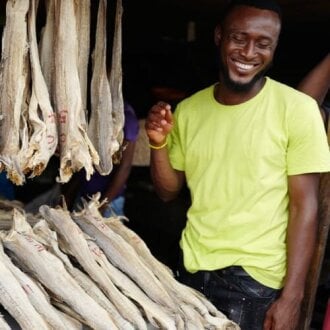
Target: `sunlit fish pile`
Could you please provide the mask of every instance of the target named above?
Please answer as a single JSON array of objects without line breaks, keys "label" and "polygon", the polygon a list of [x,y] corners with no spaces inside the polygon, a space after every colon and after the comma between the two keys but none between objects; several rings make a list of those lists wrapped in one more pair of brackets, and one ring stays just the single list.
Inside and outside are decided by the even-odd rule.
[{"label": "sunlit fish pile", "polygon": [[[155,258],[143,240],[118,217],[103,218],[99,211],[101,204],[97,193],[89,201],[83,200],[84,206],[81,210],[70,213],[65,206],[50,207],[42,204],[32,224],[23,210],[15,207],[11,210],[12,223],[10,228],[1,230],[0,259],[0,303],[17,322],[22,329],[30,330],[55,329],[132,329],[146,330],[151,329],[203,329],[240,330],[238,326],[224,315],[201,293],[177,281],[168,267]],[[0,329],[9,329],[5,318],[0,318]]]}]

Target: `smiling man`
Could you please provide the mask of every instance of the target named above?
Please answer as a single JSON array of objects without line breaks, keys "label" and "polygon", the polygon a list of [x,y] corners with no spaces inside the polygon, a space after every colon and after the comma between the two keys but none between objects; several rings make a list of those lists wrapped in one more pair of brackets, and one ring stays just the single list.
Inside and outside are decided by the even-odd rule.
[{"label": "smiling man", "polygon": [[179,280],[201,291],[229,318],[238,323],[243,330],[292,330],[296,328],[304,292],[305,282],[316,238],[319,174],[330,171],[330,154],[323,122],[316,102],[310,97],[265,75],[272,63],[281,30],[281,11],[277,4],[270,0],[234,0],[229,4],[216,27],[214,36],[219,55],[219,81],[180,102],[172,115],[171,106],[161,101],[152,107],[147,117],[145,126],[151,149],[151,174],[157,193],[166,202],[176,197],[185,183],[190,190],[192,202],[187,214],[187,222],[181,236],[182,264],[178,270]]}]

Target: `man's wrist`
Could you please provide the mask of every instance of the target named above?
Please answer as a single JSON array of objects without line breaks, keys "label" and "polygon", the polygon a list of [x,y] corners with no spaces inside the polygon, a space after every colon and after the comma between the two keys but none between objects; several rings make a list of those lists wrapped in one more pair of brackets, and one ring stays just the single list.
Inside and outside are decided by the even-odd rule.
[{"label": "man's wrist", "polygon": [[167,143],[167,139],[166,138],[164,142],[160,144],[156,144],[149,142],[149,148],[156,150],[163,149],[165,146],[166,148]]}]

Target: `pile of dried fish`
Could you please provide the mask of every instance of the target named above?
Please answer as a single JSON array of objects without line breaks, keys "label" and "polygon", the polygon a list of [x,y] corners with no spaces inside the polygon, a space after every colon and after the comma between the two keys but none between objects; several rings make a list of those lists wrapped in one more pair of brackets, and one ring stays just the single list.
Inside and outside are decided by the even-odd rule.
[{"label": "pile of dried fish", "polygon": [[[90,53],[91,17],[91,0],[44,0],[40,9],[38,0],[6,0],[6,20],[3,32],[0,71],[0,171],[6,171],[8,178],[17,185],[24,184],[27,176],[34,177],[41,174],[47,166],[51,157],[56,154],[60,157],[60,166],[57,181],[63,183],[68,182],[74,172],[84,169],[88,180],[95,170],[104,175],[109,174],[112,169],[112,162],[123,141],[124,111],[122,89],[121,43],[122,7],[122,0],[116,0],[116,9],[110,71],[107,68],[107,34],[107,0],[98,0],[98,15],[94,49]],[[92,79],[88,77],[89,59],[93,59],[92,68]],[[42,22],[37,19],[45,16],[45,24],[40,31],[36,31]],[[87,103],[89,92],[91,101],[90,110]]]},{"label": "pile of dried fish", "polygon": [[231,321],[200,293],[176,280],[170,270],[154,257],[143,240],[117,217],[103,218],[99,211],[100,203],[98,194],[84,202],[83,210],[71,213],[61,206],[53,208],[46,205],[41,205],[37,223],[30,225],[25,213],[21,210],[14,208],[12,212],[12,225],[10,229],[1,231],[0,258],[0,303],[13,317],[22,329],[80,329],[84,326],[93,329],[133,329],[146,330],[151,328],[162,329],[205,329],[238,330],[239,326]]}]

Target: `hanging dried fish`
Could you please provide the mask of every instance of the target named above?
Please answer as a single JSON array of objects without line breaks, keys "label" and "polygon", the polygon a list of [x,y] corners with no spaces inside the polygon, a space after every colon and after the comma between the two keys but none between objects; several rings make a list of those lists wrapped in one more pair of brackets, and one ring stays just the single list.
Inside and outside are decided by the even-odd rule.
[{"label": "hanging dried fish", "polygon": [[[79,50],[78,55],[78,70],[81,90],[82,106],[83,111],[80,113],[82,117],[80,121],[84,124],[88,123],[87,122],[88,115],[87,106],[87,97],[88,75],[88,69],[90,45],[90,0],[81,0],[75,2],[76,25],[79,32],[77,35],[78,39],[78,46]],[[85,131],[88,127],[84,127]]]},{"label": "hanging dried fish", "polygon": [[31,0],[31,3],[28,18],[28,26],[30,50],[31,73],[32,79],[32,91],[29,108],[28,118],[31,134],[26,152],[27,164],[24,164],[23,173],[31,173],[31,177],[39,175],[43,172],[54,153],[57,146],[58,140],[57,128],[55,116],[45,80],[42,73],[39,56],[38,49],[36,31],[36,9],[37,0]]},{"label": "hanging dried fish", "polygon": [[123,81],[122,72],[122,17],[123,13],[122,0],[117,0],[116,3],[115,24],[114,31],[114,35],[112,47],[112,57],[111,66],[110,77],[109,77],[112,101],[113,136],[112,140],[117,142],[118,146],[116,149],[114,147],[113,151],[116,152],[122,144],[123,140],[124,114],[124,104],[122,88],[122,79]]},{"label": "hanging dried fish", "polygon": [[107,51],[106,18],[107,4],[107,0],[100,0],[97,17],[96,35],[95,48],[93,52],[93,68],[91,86],[91,114],[88,129],[88,134],[95,147],[99,154],[100,162],[96,167],[99,173],[104,174],[109,174],[113,168],[112,159],[112,155],[114,152],[114,148],[118,148],[112,141],[113,132],[112,107],[112,101],[109,81],[107,78],[107,61],[106,57]]},{"label": "hanging dried fish", "polygon": [[6,170],[10,180],[16,184],[20,185],[25,182],[25,177],[21,168],[21,159],[19,159],[20,151],[22,142],[20,138],[20,129],[21,113],[25,106],[25,102],[24,95],[26,91],[26,82],[28,74],[28,56],[27,27],[26,18],[29,6],[29,0],[8,0],[6,6],[6,23],[3,31],[1,63],[0,68],[0,165],[0,171]]},{"label": "hanging dried fish", "polygon": [[55,41],[55,107],[59,123],[60,165],[60,175],[57,180],[62,183],[69,181],[73,173],[83,168],[86,170],[86,177],[88,181],[95,170],[93,166],[99,164],[99,156],[93,145],[89,139],[85,130],[86,123],[81,122],[81,111],[84,111],[82,101],[78,69],[78,50],[76,24],[76,19],[74,9],[74,0],[57,0],[55,8],[55,19],[57,30]]},{"label": "hanging dried fish", "polygon": [[45,26],[41,30],[41,35],[39,43],[40,65],[41,63],[42,72],[49,92],[52,105],[54,106],[54,97],[55,71],[54,55],[55,27],[55,0],[45,0],[46,18],[46,22]]}]

